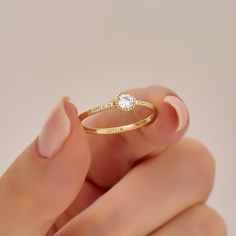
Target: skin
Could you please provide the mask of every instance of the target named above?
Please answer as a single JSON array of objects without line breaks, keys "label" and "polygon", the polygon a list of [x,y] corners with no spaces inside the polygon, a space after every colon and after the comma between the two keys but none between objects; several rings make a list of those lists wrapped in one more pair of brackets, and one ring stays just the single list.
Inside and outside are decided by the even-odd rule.
[{"label": "skin", "polygon": [[[96,136],[86,134],[75,113],[67,111],[72,125],[70,134],[62,148],[55,157],[49,160],[41,158],[37,150],[37,138],[32,142],[17,158],[0,179],[0,235],[49,236],[147,236],[227,236],[226,227],[224,222],[217,212],[206,204],[214,182],[215,165],[212,155],[204,145],[198,141],[184,137],[189,121],[182,130],[176,132],[177,122],[177,115],[175,111],[170,105],[163,103],[163,98],[167,95],[177,95],[172,91],[166,88],[158,86],[151,86],[146,88],[130,89],[140,99],[151,101],[159,108],[158,118],[149,126],[125,134]],[[115,110],[98,115],[90,120],[90,125],[108,126],[121,121]],[[130,122],[141,117],[146,114],[145,109],[138,112],[130,112],[123,122]],[[64,104],[69,109],[70,103]]]}]

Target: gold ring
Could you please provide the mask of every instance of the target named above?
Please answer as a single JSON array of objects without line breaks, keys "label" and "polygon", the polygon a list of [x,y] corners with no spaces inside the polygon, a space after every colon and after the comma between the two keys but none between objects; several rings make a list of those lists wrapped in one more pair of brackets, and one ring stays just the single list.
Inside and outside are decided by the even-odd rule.
[{"label": "gold ring", "polygon": [[84,112],[79,115],[79,120],[80,118],[81,122],[85,119],[97,113],[99,113],[106,110],[113,109],[119,109],[125,112],[130,111],[132,111],[136,106],[140,106],[148,109],[152,111],[152,113],[147,117],[139,121],[129,124],[121,126],[105,128],[94,128],[83,125],[86,132],[92,134],[114,134],[126,132],[137,129],[152,123],[155,119],[157,116],[157,109],[153,104],[149,102],[136,99],[134,95],[131,93],[126,91],[122,91],[124,92],[119,93],[112,101],[105,104],[89,110]]}]

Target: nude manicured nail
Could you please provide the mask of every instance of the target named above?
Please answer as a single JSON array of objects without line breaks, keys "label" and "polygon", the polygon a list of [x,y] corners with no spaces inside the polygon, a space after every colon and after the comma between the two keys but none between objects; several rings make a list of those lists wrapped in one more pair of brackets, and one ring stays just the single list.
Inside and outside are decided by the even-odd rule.
[{"label": "nude manicured nail", "polygon": [[177,114],[178,118],[178,126],[176,130],[177,132],[181,130],[187,125],[188,121],[188,113],[187,108],[185,104],[182,100],[175,96],[169,96],[171,95],[164,97],[164,102],[165,102],[172,106],[175,110]]},{"label": "nude manicured nail", "polygon": [[66,139],[69,135],[70,133],[71,123],[66,111],[65,107],[65,103],[69,100],[66,96],[55,106],[42,129],[42,130],[38,138],[38,150],[41,156],[47,158],[52,158],[61,148]]}]

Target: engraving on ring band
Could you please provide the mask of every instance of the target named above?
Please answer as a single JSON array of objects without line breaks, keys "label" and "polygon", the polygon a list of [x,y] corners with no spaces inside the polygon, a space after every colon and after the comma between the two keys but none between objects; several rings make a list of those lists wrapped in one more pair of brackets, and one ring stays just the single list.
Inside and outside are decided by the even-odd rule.
[{"label": "engraving on ring band", "polygon": [[125,129],[121,127],[119,128],[108,128],[108,132],[113,132],[111,133],[115,132],[119,132],[124,130]]}]

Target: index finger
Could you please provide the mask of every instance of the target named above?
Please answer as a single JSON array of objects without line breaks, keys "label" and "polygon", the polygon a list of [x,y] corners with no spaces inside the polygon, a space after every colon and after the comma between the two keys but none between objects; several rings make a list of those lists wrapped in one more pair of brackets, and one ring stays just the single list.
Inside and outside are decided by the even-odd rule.
[{"label": "index finger", "polygon": [[[183,136],[187,129],[189,122],[189,118],[186,106],[182,100],[170,89],[160,86],[152,86],[144,88],[136,88],[127,90],[136,96],[138,99],[150,102],[156,106],[158,110],[158,115],[155,121],[149,125],[133,131],[118,134],[102,135],[95,135],[87,134],[91,149],[92,159],[91,167],[89,173],[89,178],[98,185],[104,187],[108,188],[113,185],[130,170],[136,162],[149,155],[154,152],[160,152],[168,145],[179,140]],[[143,108],[138,108],[124,114],[124,112],[117,110],[110,110],[106,112],[99,113],[86,123],[91,127],[110,127],[115,125],[132,123],[133,122],[141,119],[148,115],[149,111]]]}]

